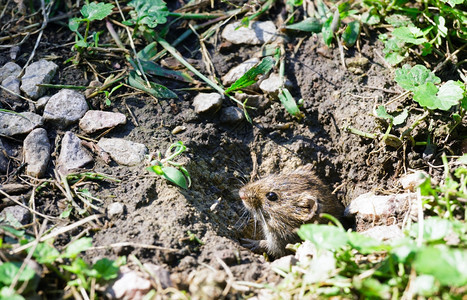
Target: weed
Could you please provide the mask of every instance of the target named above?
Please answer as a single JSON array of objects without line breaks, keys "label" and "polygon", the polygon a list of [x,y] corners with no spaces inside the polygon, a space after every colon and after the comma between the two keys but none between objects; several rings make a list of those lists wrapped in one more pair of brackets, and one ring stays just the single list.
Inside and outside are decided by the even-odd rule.
[{"label": "weed", "polygon": [[157,152],[156,155],[157,159],[150,162],[151,166],[147,168],[147,170],[153,172],[180,187],[186,190],[191,184],[191,179],[187,170],[179,163],[174,162],[173,159],[182,154],[188,148],[181,141],[172,144],[166,151],[164,160],[160,152]]}]

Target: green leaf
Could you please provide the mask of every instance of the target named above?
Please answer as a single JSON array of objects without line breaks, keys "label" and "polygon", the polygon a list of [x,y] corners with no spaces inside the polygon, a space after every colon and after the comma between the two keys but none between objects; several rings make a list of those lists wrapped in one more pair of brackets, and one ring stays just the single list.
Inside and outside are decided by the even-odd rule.
[{"label": "green leaf", "polygon": [[86,250],[91,247],[92,247],[92,238],[84,237],[79,239],[68,245],[68,246],[65,251],[62,255],[62,257],[69,258],[76,258],[77,255],[81,252]]},{"label": "green leaf", "polygon": [[26,299],[22,296],[16,293],[17,292],[13,289],[9,289],[11,288],[9,286],[5,286],[0,289],[0,300],[24,300]]},{"label": "green leaf", "polygon": [[[5,262],[0,265],[0,282],[6,285],[10,285],[15,277],[16,277],[20,269],[22,262]],[[25,268],[23,270],[19,276],[18,280],[21,282],[32,280],[35,275],[35,271],[32,267],[26,264]]]},{"label": "green leaf", "polygon": [[361,294],[365,296],[363,299],[389,299],[390,293],[390,288],[388,285],[380,283],[377,279],[373,278],[366,278],[362,280],[358,276],[354,276],[353,283],[355,287]]},{"label": "green leaf", "polygon": [[[77,258],[72,261],[71,265],[61,265],[62,268],[72,273],[77,274],[82,274],[88,269],[88,265],[87,264],[84,260],[80,258]],[[70,285],[70,282],[67,284]]]},{"label": "green leaf", "polygon": [[187,181],[183,173],[176,168],[172,167],[162,167],[162,169],[164,173],[162,176],[167,180],[179,186],[184,189],[188,189]]},{"label": "green leaf", "polygon": [[287,111],[287,112],[298,119],[300,119],[303,117],[303,113],[299,110],[299,108],[296,103],[295,100],[290,93],[287,88],[285,88],[279,90],[278,96],[280,101]]},{"label": "green leaf", "polygon": [[76,32],[77,32],[79,27],[80,23],[82,20],[78,18],[71,18],[69,21],[68,26],[71,31]]},{"label": "green leaf", "polygon": [[[437,217],[432,217],[425,220],[423,224],[423,240],[430,242],[434,242],[442,240],[450,233],[452,232],[453,225],[452,225],[451,221]],[[416,237],[418,236],[418,222],[412,225],[410,232],[411,236]]]},{"label": "green leaf", "polygon": [[308,18],[298,23],[297,23],[285,26],[286,29],[293,30],[294,30],[317,33],[321,32],[321,30],[323,25],[321,21],[315,18]]},{"label": "green leaf", "polygon": [[392,121],[394,118],[393,116],[387,113],[386,109],[383,105],[379,105],[376,110],[377,117],[390,120]]},{"label": "green leaf", "polygon": [[409,26],[407,27],[400,27],[395,29],[392,33],[393,36],[402,41],[406,43],[409,43],[417,45],[427,42],[426,38],[420,36],[424,36],[423,35],[422,31],[418,28],[413,26]]},{"label": "green leaf", "polygon": [[155,27],[159,24],[163,24],[167,22],[166,18],[169,14],[169,10],[168,10],[164,1],[160,0],[132,0],[128,5],[135,8],[136,15],[134,17],[137,21],[138,24],[144,24],[151,28]]},{"label": "green leaf", "polygon": [[232,84],[225,92],[226,93],[244,88],[249,86],[257,82],[259,78],[257,76],[262,75],[270,71],[275,64],[275,60],[272,57],[268,56],[264,58],[263,57],[262,61],[255,66],[251,68],[241,77]]},{"label": "green leaf", "polygon": [[380,23],[381,19],[377,12],[373,9],[372,10],[364,12],[361,17],[362,22],[369,25],[375,25]]},{"label": "green leaf", "polygon": [[128,84],[136,88],[146,92],[159,99],[167,99],[178,98],[177,94],[176,94],[165,86],[151,82],[149,82],[150,86],[151,87],[147,87],[145,81],[133,71],[131,71],[128,77]]},{"label": "green leaf", "polygon": [[367,254],[373,253],[379,251],[384,251],[390,249],[391,247],[387,245],[385,245],[381,242],[372,238],[368,237],[356,232],[350,232],[348,235],[350,245],[361,253],[366,255]]},{"label": "green leaf", "polygon": [[430,109],[435,109],[440,108],[441,104],[436,94],[438,92],[438,88],[431,82],[428,82],[420,86],[416,87],[415,92],[414,90],[413,100],[420,104],[422,107],[426,107]]},{"label": "green leaf", "polygon": [[467,250],[455,249],[451,249],[444,245],[435,246],[421,248],[417,254],[414,261],[414,265],[415,269],[418,273],[430,275],[434,276],[442,285],[451,286],[458,286],[458,287],[467,285]]},{"label": "green leaf", "polygon": [[[166,78],[173,79],[185,82],[192,83],[194,82],[194,80],[188,73],[175,70],[169,70],[164,68],[152,61],[140,60],[142,66],[145,73],[156,76],[164,77]],[[135,68],[136,70],[136,63],[131,59],[129,59],[129,61]]]},{"label": "green leaf", "polygon": [[329,250],[336,250],[346,245],[348,241],[348,237],[346,232],[339,228],[334,226],[313,224],[306,224],[299,227],[298,234],[301,239],[310,241],[319,248],[323,248]]},{"label": "green leaf", "polygon": [[154,166],[147,167],[147,170],[155,173],[162,176],[164,173],[162,169],[162,166],[158,165],[154,165]]},{"label": "green leaf", "polygon": [[343,39],[345,45],[349,47],[353,46],[356,42],[360,33],[360,22],[358,21],[351,21],[347,26],[344,31],[342,35],[342,39]]},{"label": "green leaf", "polygon": [[389,24],[397,28],[397,27],[406,26],[414,26],[412,22],[408,16],[399,14],[391,14],[385,17],[385,21]]},{"label": "green leaf", "polygon": [[455,5],[459,4],[462,4],[466,1],[464,0],[441,0],[442,2],[447,3],[452,7],[453,7],[454,9]]},{"label": "green leaf", "polygon": [[107,258],[105,258],[98,260],[92,267],[92,269],[96,271],[98,279],[103,278],[104,280],[108,280],[116,278],[118,276],[119,268],[115,261],[111,260]]},{"label": "green leaf", "polygon": [[59,251],[52,246],[47,243],[39,243],[36,248],[34,252],[33,257],[36,258],[36,261],[41,264],[52,264],[60,255]]},{"label": "green leaf", "polygon": [[18,238],[22,238],[25,234],[25,231],[23,230],[18,230],[14,228],[9,226],[1,225],[0,228],[1,229],[6,231],[10,233]]},{"label": "green leaf", "polygon": [[404,109],[401,113],[394,117],[393,122],[394,125],[399,125],[403,123],[404,123],[408,116],[408,110],[406,109]]},{"label": "green leaf", "polygon": [[85,18],[90,21],[97,20],[101,20],[103,19],[112,13],[112,9],[114,8],[114,4],[100,2],[98,3],[92,2],[88,5],[84,5],[81,10],[81,13],[84,17]]},{"label": "green leaf", "polygon": [[415,65],[414,67],[410,67],[410,65],[406,64],[402,68],[396,69],[395,74],[395,80],[398,84],[398,85],[407,90],[411,91],[415,91],[416,88],[428,82],[433,83],[439,83],[441,82],[440,78],[435,75],[422,65]]},{"label": "green leaf", "polygon": [[329,46],[331,45],[332,40],[334,36],[334,33],[331,27],[333,19],[333,18],[332,14],[325,22],[323,25],[321,33],[322,33],[323,39],[326,45]]},{"label": "green leaf", "polygon": [[464,98],[464,93],[465,85],[459,81],[449,80],[440,87],[437,96],[442,104],[443,102],[443,107],[446,107],[446,110],[455,105],[459,104],[459,101]]}]

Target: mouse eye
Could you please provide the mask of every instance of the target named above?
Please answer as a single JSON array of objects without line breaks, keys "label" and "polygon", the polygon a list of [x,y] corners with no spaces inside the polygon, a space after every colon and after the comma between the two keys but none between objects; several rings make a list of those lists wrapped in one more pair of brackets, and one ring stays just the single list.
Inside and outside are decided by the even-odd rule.
[{"label": "mouse eye", "polygon": [[269,192],[266,194],[266,198],[271,201],[276,201],[278,199],[278,195],[276,193],[272,192]]}]

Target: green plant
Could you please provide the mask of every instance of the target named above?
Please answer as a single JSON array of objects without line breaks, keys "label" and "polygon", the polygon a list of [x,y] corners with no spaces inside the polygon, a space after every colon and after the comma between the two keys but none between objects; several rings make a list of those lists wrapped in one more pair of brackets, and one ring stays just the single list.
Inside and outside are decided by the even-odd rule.
[{"label": "green plant", "polygon": [[176,157],[182,154],[187,149],[183,142],[179,141],[170,145],[165,154],[165,158],[162,159],[162,154],[158,151],[156,155],[157,159],[151,161],[151,166],[147,168],[147,170],[153,172],[171,182],[184,189],[187,189],[191,184],[191,179],[187,170],[183,167],[181,163],[177,163],[173,161]]},{"label": "green plant", "polygon": [[[76,34],[76,42],[74,47],[81,52],[89,46],[88,41],[90,22],[97,20],[102,20],[106,17],[111,14],[114,7],[114,5],[112,4],[100,2],[100,3],[91,2],[90,4],[83,5],[81,12],[83,18],[74,18],[70,19],[69,24],[69,29]],[[84,36],[80,34],[79,29],[81,23],[86,23],[86,26]],[[94,40],[96,44],[98,40],[98,34],[93,34]]]}]

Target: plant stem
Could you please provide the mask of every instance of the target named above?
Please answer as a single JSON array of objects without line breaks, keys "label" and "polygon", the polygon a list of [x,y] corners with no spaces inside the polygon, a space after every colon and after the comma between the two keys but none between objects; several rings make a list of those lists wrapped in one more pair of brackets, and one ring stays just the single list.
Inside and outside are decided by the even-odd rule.
[{"label": "plant stem", "polygon": [[364,132],[362,131],[357,129],[350,126],[347,126],[342,129],[353,134],[355,134],[366,138],[375,139],[377,138],[377,135],[375,134]]},{"label": "plant stem", "polygon": [[221,17],[225,15],[225,13],[206,14],[186,13],[181,13],[171,12],[170,11],[169,16],[181,18],[186,19],[193,19],[198,20],[209,19],[213,19]]},{"label": "plant stem", "polygon": [[425,110],[424,114],[418,119],[407,129],[403,132],[399,138],[400,139],[402,140],[403,138],[404,137],[410,134],[411,131],[422,121],[430,114],[430,112],[429,110]]}]

